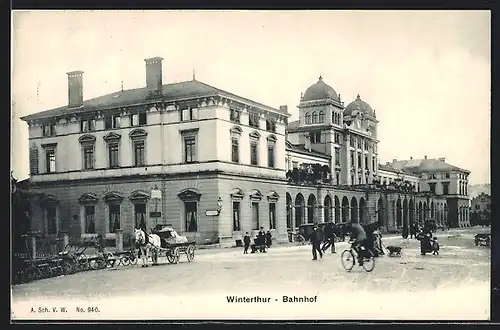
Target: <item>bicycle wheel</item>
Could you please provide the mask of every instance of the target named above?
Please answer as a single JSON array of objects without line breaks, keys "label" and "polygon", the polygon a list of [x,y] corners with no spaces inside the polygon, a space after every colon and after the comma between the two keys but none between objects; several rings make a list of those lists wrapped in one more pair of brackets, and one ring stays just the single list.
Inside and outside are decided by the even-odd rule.
[{"label": "bicycle wheel", "polygon": [[368,250],[369,251],[365,251],[367,254],[368,255],[363,258],[363,263],[362,267],[364,268],[366,272],[370,272],[374,269],[375,265],[375,260],[374,256],[372,252]]},{"label": "bicycle wheel", "polygon": [[341,255],[341,261],[344,268],[348,271],[352,270],[353,266],[354,267],[356,260],[356,259],[352,251],[350,250],[344,250]]}]

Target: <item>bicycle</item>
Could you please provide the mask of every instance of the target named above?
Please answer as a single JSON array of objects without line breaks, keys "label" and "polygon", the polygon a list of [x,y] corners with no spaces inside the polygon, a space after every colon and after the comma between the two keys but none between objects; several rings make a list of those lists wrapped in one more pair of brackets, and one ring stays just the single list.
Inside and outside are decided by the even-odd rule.
[{"label": "bicycle", "polygon": [[[341,255],[341,261],[344,268],[348,271],[352,270],[356,262],[358,255],[354,248],[354,242],[350,242],[351,245],[350,248],[343,251]],[[373,254],[370,250],[364,249],[362,252],[365,254],[362,259],[362,264],[360,265],[364,268],[366,272],[370,272],[374,269],[375,265],[375,259]]]}]

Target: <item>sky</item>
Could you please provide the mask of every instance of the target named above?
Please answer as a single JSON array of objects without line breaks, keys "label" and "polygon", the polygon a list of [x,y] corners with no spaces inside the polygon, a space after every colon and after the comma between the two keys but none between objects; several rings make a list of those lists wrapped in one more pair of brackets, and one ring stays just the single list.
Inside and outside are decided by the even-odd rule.
[{"label": "sky", "polygon": [[13,11],[12,28],[12,169],[19,180],[29,176],[28,125],[18,118],[25,115],[65,105],[68,101],[66,71],[83,70],[84,100],[121,90],[141,87],[145,86],[145,58],[163,56],[163,83],[191,80],[194,72],[197,80],[273,107],[287,105],[293,121],[297,119],[300,95],[322,75],[325,82],[335,89],[347,106],[358,94],[375,109],[378,121],[379,155],[381,164],[396,159],[445,157],[448,163],[471,171],[469,183],[474,184],[490,183],[490,61],[490,11],[455,11],[32,11]]}]

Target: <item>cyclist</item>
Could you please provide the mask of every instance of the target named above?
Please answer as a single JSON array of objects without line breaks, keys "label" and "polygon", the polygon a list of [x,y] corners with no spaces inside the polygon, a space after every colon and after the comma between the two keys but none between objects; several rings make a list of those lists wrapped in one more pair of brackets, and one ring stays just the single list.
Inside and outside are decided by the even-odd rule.
[{"label": "cyclist", "polygon": [[360,266],[362,266],[363,262],[363,257],[362,259],[363,253],[364,252],[362,249],[366,250],[366,244],[367,236],[365,231],[363,227],[358,223],[352,223],[350,227],[350,243],[353,244],[353,248],[356,252],[358,256],[358,261]]}]

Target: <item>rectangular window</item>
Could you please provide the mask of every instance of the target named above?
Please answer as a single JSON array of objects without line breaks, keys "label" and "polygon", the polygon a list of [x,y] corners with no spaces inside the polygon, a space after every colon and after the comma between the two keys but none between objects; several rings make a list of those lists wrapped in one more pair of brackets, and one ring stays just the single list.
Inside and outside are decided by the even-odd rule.
[{"label": "rectangular window", "polygon": [[30,148],[29,154],[30,172],[31,175],[37,175],[39,170],[39,155],[38,148],[34,147],[35,148]]},{"label": "rectangular window", "polygon": [[435,188],[436,184],[434,183],[429,183],[429,188],[431,193],[435,193]]},{"label": "rectangular window", "polygon": [[86,132],[95,131],[95,119],[82,119],[80,123],[81,132]]},{"label": "rectangular window", "polygon": [[196,137],[192,136],[186,136],[184,139],[184,162],[187,163],[197,162],[196,151]]},{"label": "rectangular window", "polygon": [[240,111],[235,109],[230,109],[230,121],[236,123],[240,123]]},{"label": "rectangular window", "polygon": [[340,154],[340,150],[339,148],[335,148],[335,164],[336,166],[340,166],[341,162],[340,164],[340,159],[341,155]]},{"label": "rectangular window", "polygon": [[143,112],[142,113],[132,114],[130,116],[130,126],[139,126],[146,125],[147,123],[147,113]]},{"label": "rectangular window", "polygon": [[336,144],[340,144],[340,134],[337,132],[335,132],[334,135],[334,143]]},{"label": "rectangular window", "polygon": [[50,125],[46,125],[42,126],[42,135],[45,137],[51,136],[55,136],[56,134],[56,125],[54,124],[48,124]]},{"label": "rectangular window", "polygon": [[115,233],[117,229],[120,229],[120,205],[118,204],[110,204],[109,207],[109,233]]},{"label": "rectangular window", "polygon": [[105,129],[111,129],[120,128],[121,126],[121,119],[120,115],[111,115],[113,116],[108,116],[104,118]]},{"label": "rectangular window", "polygon": [[259,125],[260,115],[255,113],[249,113],[249,126],[255,128],[259,128]]},{"label": "rectangular window", "polygon": [[240,202],[233,202],[233,231],[240,231],[241,229],[240,221],[241,217],[240,210]]},{"label": "rectangular window", "polygon": [[135,141],[134,143],[133,141],[134,155],[134,165],[137,166],[144,166],[145,164],[145,142],[143,141]]},{"label": "rectangular window", "polygon": [[449,183],[443,183],[443,193],[444,195],[448,195],[449,193]]},{"label": "rectangular window", "polygon": [[257,202],[252,202],[252,229],[255,230],[259,230],[260,228],[260,226],[259,221],[260,223],[259,216],[259,203]]},{"label": "rectangular window", "polygon": [[187,121],[191,120],[190,111],[190,109],[188,108],[183,108],[185,109],[181,109],[181,121]]},{"label": "rectangular window", "polygon": [[106,116],[104,119],[104,128],[107,129],[112,129],[113,127],[113,123],[112,116]]},{"label": "rectangular window", "polygon": [[118,144],[112,144],[108,146],[109,160],[109,166],[110,168],[114,168],[119,167],[119,149]]},{"label": "rectangular window", "polygon": [[310,132],[310,137],[311,143],[320,143],[321,141],[321,132],[319,131],[315,131],[317,132]]},{"label": "rectangular window", "polygon": [[253,142],[252,140],[250,147],[251,151],[251,165],[258,165],[258,147],[257,142]]},{"label": "rectangular window", "polygon": [[57,234],[57,216],[56,207],[54,206],[50,206],[46,208],[47,227],[48,233],[49,234]]},{"label": "rectangular window", "polygon": [[239,140],[235,138],[232,139],[232,143],[231,156],[232,162],[239,163]]},{"label": "rectangular window", "polygon": [[86,146],[83,148],[84,158],[84,169],[86,170],[93,169],[94,167],[94,147],[92,146]]},{"label": "rectangular window", "polygon": [[95,222],[95,206],[93,205],[88,205],[84,207],[84,216],[85,224],[84,222],[85,228],[84,227],[85,233],[92,234],[96,233]]},{"label": "rectangular window", "polygon": [[274,203],[270,203],[269,206],[269,229],[276,229],[276,204]]},{"label": "rectangular window", "polygon": [[185,227],[187,232],[197,232],[197,202],[185,202]]},{"label": "rectangular window", "polygon": [[368,169],[369,167],[369,163],[368,156],[365,155],[365,168]]},{"label": "rectangular window", "polygon": [[450,173],[446,173],[445,176],[445,178],[448,178],[446,179],[450,178]]},{"label": "rectangular window", "polygon": [[356,165],[354,163],[354,151],[351,150],[350,153],[350,158],[351,166],[352,166]]},{"label": "rectangular window", "polygon": [[266,130],[272,132],[276,133],[276,123],[273,121],[269,119],[267,120],[266,121]]},{"label": "rectangular window", "polygon": [[51,149],[50,150],[46,150],[46,173],[52,173],[56,172],[56,161],[55,150]]},{"label": "rectangular window", "polygon": [[275,166],[275,164],[274,145],[268,145],[268,167],[270,168],[274,168]]},{"label": "rectangular window", "polygon": [[135,228],[139,228],[146,229],[146,204],[142,203],[137,203],[139,204],[134,204],[134,220]]},{"label": "rectangular window", "polygon": [[361,154],[358,153],[358,167],[361,167],[362,165],[362,161]]},{"label": "rectangular window", "polygon": [[338,186],[340,183],[340,172],[336,172],[336,182],[335,182]]}]

